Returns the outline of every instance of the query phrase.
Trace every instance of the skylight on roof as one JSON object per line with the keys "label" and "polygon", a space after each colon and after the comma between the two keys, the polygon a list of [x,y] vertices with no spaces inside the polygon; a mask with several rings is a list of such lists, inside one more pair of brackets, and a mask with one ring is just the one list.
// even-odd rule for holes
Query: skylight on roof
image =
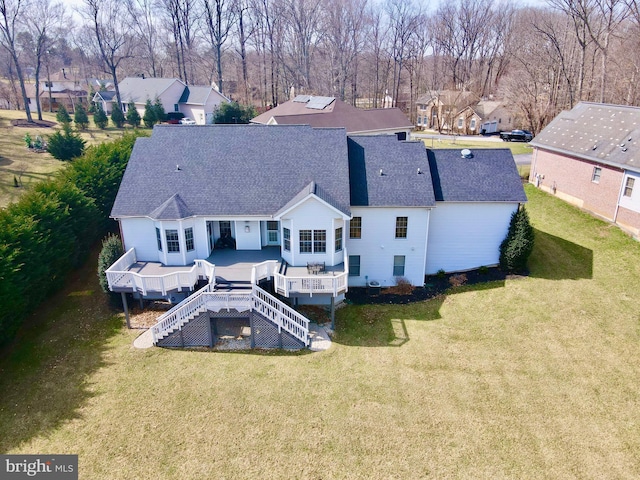
{"label": "skylight on roof", "polygon": [[293,100],[293,102],[298,103],[306,103],[310,101],[312,97],[309,95],[297,95]]}

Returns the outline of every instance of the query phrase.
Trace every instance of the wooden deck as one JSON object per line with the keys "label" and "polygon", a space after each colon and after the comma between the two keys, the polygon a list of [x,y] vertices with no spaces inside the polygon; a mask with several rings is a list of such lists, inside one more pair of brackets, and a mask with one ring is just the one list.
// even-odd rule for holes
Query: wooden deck
{"label": "wooden deck", "polygon": [[[279,270],[281,260],[280,247],[267,247],[260,250],[217,250],[205,260],[198,260],[193,264],[182,266],[165,266],[158,262],[137,261],[134,250],[129,251],[107,271],[111,291],[124,292],[138,292],[144,295],[154,292],[167,292],[186,289],[192,290],[199,279],[215,277],[215,283],[251,283],[253,267],[262,264],[259,279],[271,277]],[[344,263],[334,266],[327,266],[322,272],[309,273],[306,266],[287,266],[287,271],[277,274],[278,293],[288,296],[293,293],[317,293],[334,294],[345,292],[347,285]]]}

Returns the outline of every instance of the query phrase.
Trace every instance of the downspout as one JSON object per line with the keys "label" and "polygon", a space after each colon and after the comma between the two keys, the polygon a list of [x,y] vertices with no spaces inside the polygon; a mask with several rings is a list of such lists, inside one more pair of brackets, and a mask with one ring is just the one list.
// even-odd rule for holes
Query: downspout
{"label": "downspout", "polygon": [[623,170],[623,175],[621,183],[614,213],[613,219],[613,223],[617,223],[617,217],[619,210],[620,203],[625,183],[625,173]]}
{"label": "downspout", "polygon": [[532,162],[529,178],[529,182],[531,183],[531,179],[535,177],[537,172],[536,171],[537,158],[538,148],[534,147]]}
{"label": "downspout", "polygon": [[428,219],[427,217],[426,233],[425,242],[423,264],[423,283],[426,275],[426,265],[428,246],[429,231],[430,225],[430,218],[433,208],[429,208],[427,209],[427,213]]}

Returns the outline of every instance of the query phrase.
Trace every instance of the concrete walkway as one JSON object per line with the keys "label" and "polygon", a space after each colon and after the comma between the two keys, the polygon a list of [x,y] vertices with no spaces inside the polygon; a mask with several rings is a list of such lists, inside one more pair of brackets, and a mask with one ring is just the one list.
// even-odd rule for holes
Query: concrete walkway
{"label": "concrete walkway", "polygon": [[[314,323],[309,323],[309,332],[310,342],[309,349],[312,351],[321,351],[328,350],[331,346],[331,340],[327,331],[324,327]],[[146,349],[153,346],[153,341],[151,329],[148,329],[134,340],[133,345],[135,348],[142,349]]]}
{"label": "concrete walkway", "polygon": [[321,351],[328,350],[331,346],[332,343],[328,331],[324,327],[319,325],[315,323],[309,323],[309,332],[310,342],[309,349],[312,351]]}

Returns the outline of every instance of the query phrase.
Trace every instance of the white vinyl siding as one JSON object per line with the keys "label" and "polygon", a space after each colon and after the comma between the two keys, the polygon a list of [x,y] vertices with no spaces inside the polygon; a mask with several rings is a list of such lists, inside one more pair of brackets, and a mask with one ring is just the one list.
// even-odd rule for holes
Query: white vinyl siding
{"label": "white vinyl siding", "polygon": [[515,203],[453,203],[439,202],[431,214],[427,251],[426,274],[435,274],[440,268],[448,272],[466,270],[486,266],[496,265],[499,261],[499,246],[507,233],[511,215],[519,206]]}
{"label": "white vinyl siding", "polygon": [[[365,286],[367,281],[378,281],[382,287],[395,285],[396,280],[393,274],[394,256],[405,256],[405,266],[404,277],[413,285],[423,285],[427,237],[430,214],[428,208],[361,207],[360,207],[352,207],[352,214],[356,217],[362,217],[361,239],[346,239],[345,248],[349,256],[360,256],[360,273],[358,277],[352,276],[349,281],[350,286]],[[406,230],[406,238],[396,238],[396,217],[405,217],[410,228]]]}

